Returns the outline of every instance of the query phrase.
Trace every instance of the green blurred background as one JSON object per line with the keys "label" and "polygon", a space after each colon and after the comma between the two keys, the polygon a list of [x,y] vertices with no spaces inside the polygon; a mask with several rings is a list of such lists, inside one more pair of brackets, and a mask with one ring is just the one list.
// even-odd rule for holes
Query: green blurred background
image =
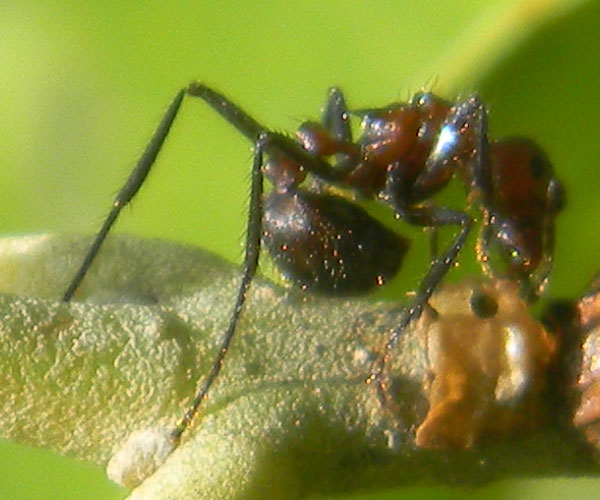
{"label": "green blurred background", "polygon": [[[97,229],[112,200],[177,89],[198,78],[225,92],[262,122],[277,130],[293,130],[305,119],[318,116],[327,87],[336,84],[344,89],[352,107],[370,107],[405,98],[423,86],[453,96],[479,91],[489,105],[492,136],[518,133],[533,137],[546,148],[567,188],[568,207],[559,219],[555,270],[550,295],[576,296],[600,267],[598,227],[600,176],[596,172],[600,156],[600,97],[597,89],[600,78],[600,1],[496,0],[486,2],[449,0],[288,2],[261,0],[246,3],[209,0],[192,2],[128,1],[6,0],[0,3],[0,218],[2,233],[65,232],[91,233]],[[131,209],[126,209],[117,231],[166,238],[202,246],[238,263],[241,258],[251,152],[249,144],[203,104],[187,101],[155,170]],[[0,499],[122,499],[127,493],[108,482],[101,469],[9,443],[0,443]],[[597,498],[594,479],[501,482],[475,491],[432,487],[414,487],[383,493],[379,498],[493,499],[508,498]],[[415,251],[406,263],[406,272],[396,290],[413,289],[424,269],[423,252]],[[416,236],[415,247],[426,249],[426,240],[403,226],[402,231]],[[472,256],[466,255],[463,268],[474,269]]]}

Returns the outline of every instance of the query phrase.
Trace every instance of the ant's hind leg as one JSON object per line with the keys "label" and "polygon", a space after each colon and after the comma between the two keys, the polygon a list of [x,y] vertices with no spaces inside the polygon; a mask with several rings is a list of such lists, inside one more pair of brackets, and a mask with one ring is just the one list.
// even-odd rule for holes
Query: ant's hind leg
{"label": "ant's hind leg", "polygon": [[177,423],[172,433],[173,439],[177,442],[192,420],[197,413],[201,403],[205,400],[210,388],[222,369],[223,363],[236,330],[237,324],[245,302],[248,290],[257,269],[260,251],[261,241],[263,202],[263,174],[262,170],[264,153],[266,148],[266,134],[260,134],[255,146],[248,218],[242,279],[239,287],[236,300],[227,330],[221,341],[215,358],[208,374],[204,379],[190,406],[183,416]]}
{"label": "ant's hind leg", "polygon": [[[122,210],[134,197],[146,179],[168,135],[172,125],[180,110],[184,95],[201,98],[231,124],[253,142],[258,141],[265,128],[225,96],[201,83],[195,82],[179,91],[169,106],[159,125],[139,160],[113,202],[112,207],[101,228],[96,235],[82,263],[70,283],[63,297],[63,301],[67,302],[71,300],[88,271],[107,236]],[[316,165],[321,168],[328,169],[322,165]]]}
{"label": "ant's hind leg", "polygon": [[182,90],[176,95],[143,153],[126,182],[117,195],[113,203],[110,211],[101,228],[95,237],[89,250],[63,296],[64,303],[70,301],[90,267],[111,228],[116,221],[121,211],[131,200],[136,194],[146,178],[160,151],[181,106],[186,91]]}

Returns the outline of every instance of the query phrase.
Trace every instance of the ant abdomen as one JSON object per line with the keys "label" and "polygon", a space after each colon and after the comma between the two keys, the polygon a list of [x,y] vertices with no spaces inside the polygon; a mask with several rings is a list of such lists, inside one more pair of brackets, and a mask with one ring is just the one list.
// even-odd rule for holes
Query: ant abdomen
{"label": "ant abdomen", "polygon": [[283,271],[284,275],[305,289],[324,294],[357,294],[370,290],[392,278],[398,271],[409,245],[409,241],[390,230],[357,205],[338,196],[316,193],[296,188],[292,193],[273,192],[265,199],[263,221],[263,242],[278,267]]}

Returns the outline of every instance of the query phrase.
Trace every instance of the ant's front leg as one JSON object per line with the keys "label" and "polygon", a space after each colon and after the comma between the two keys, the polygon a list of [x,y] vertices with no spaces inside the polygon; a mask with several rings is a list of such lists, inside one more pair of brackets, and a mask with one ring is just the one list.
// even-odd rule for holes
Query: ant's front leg
{"label": "ant's front leg", "polygon": [[[396,199],[388,194],[384,197],[385,201],[391,205],[397,216],[408,221],[409,223],[437,229],[444,226],[453,225],[459,226],[460,230],[452,242],[444,252],[433,259],[426,275],[422,280],[412,303],[405,311],[398,325],[389,337],[384,347],[384,352],[376,369],[373,370],[368,380],[371,381],[379,378],[389,357],[391,351],[399,338],[410,323],[418,319],[431,296],[443,279],[456,260],[460,251],[464,245],[473,224],[472,218],[466,213],[448,208],[428,205],[416,207],[405,207]],[[396,179],[398,170],[392,168],[389,173],[388,182],[386,192],[395,192]]]}
{"label": "ant's front leg", "polygon": [[542,230],[544,242],[542,259],[538,267],[524,283],[521,292],[523,297],[530,302],[535,302],[543,292],[546,287],[549,280],[549,276],[553,267],[553,259],[555,242],[554,239],[554,223],[549,216],[543,222],[544,226]]}
{"label": "ant's front leg", "polygon": [[476,247],[476,256],[482,270],[487,277],[493,277],[494,272],[490,263],[490,250],[489,252],[490,241],[493,235],[492,217],[489,210],[485,209],[482,209],[482,216],[480,233],[477,238]]}
{"label": "ant's front leg", "polygon": [[553,265],[553,259],[555,244],[555,232],[554,219],[559,212],[564,208],[565,202],[565,193],[563,185],[557,178],[553,177],[548,183],[546,193],[546,212],[543,218],[541,231],[543,236],[543,247],[542,260],[538,268],[534,273],[530,281],[530,292],[537,298],[543,291],[548,281]]}
{"label": "ant's front leg", "polygon": [[[383,354],[372,370],[367,382],[379,381],[394,346],[409,324],[419,318],[427,302],[455,261],[467,238],[473,224],[472,218],[464,212],[430,205],[412,206],[403,202],[399,194],[407,191],[403,183],[403,165],[395,164],[389,169],[384,198],[398,216],[413,224],[437,228],[449,225],[456,225],[460,227],[459,232],[445,251],[434,259],[425,277],[421,282],[415,298],[402,316],[398,326],[389,337],[385,345]],[[436,192],[449,181],[454,172],[455,164],[454,160],[469,143],[468,134],[474,134],[476,144],[472,170],[474,178],[489,170],[489,148],[485,107],[476,95],[455,105],[442,125],[436,142],[426,162],[425,168],[411,187],[411,198],[424,199]]]}
{"label": "ant's front leg", "polygon": [[[383,351],[372,367],[371,372],[366,381],[368,383],[377,382],[378,397],[383,405],[387,398],[387,391],[386,384],[382,378],[385,367],[390,358],[392,349],[411,322],[418,320],[432,295],[454,263],[467,238],[473,223],[472,218],[466,213],[442,207],[425,206],[421,207],[403,207],[392,198],[385,200],[391,204],[398,216],[405,219],[411,223],[429,227],[438,228],[449,225],[458,225],[461,229],[448,248],[440,255],[433,259],[426,275],[421,281],[415,297],[411,304],[403,311],[398,325],[389,336],[384,346]],[[391,184],[393,184],[393,170],[391,174]]]}

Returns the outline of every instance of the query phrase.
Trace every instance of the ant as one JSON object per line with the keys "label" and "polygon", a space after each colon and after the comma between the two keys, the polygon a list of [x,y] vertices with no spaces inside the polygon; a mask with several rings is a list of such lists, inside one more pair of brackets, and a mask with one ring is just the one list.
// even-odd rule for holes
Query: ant
{"label": "ant", "polygon": [[[328,192],[328,188],[344,188],[363,198],[379,200],[390,207],[397,218],[422,227],[435,229],[453,224],[460,229],[443,253],[433,256],[429,270],[421,282],[414,299],[387,340],[383,352],[366,382],[379,381],[392,348],[409,323],[419,318],[434,290],[454,263],[473,225],[473,218],[465,212],[438,205],[431,200],[458,171],[472,202],[477,200],[483,215],[483,227],[477,242],[477,256],[486,274],[496,274],[489,258],[490,246],[495,245],[508,275],[522,285],[523,293],[532,301],[544,289],[551,268],[554,242],[554,218],[563,205],[563,191],[544,152],[531,140],[515,137],[489,143],[487,133],[487,110],[478,96],[452,103],[427,92],[419,92],[408,102],[393,103],[387,107],[350,112],[340,89],[330,89],[320,123],[308,121],[301,125],[295,138],[268,130],[218,91],[196,81],[178,92],[133,171],[113,202],[112,208],[62,299],[70,302],[122,208],[132,200],[152,167],[186,95],[202,99],[254,144],[250,199],[242,277],[230,321],[213,364],[191,404],[170,435],[176,443],[190,423],[220,371],[242,311],[247,292],[258,266],[261,241],[285,275],[304,289],[330,296],[366,293],[397,274],[410,241],[387,228],[349,198]],[[360,138],[354,141],[350,121],[351,113],[362,117]],[[273,184],[271,193],[263,195],[263,176]],[[304,186],[308,175],[314,181],[312,186]]]}

